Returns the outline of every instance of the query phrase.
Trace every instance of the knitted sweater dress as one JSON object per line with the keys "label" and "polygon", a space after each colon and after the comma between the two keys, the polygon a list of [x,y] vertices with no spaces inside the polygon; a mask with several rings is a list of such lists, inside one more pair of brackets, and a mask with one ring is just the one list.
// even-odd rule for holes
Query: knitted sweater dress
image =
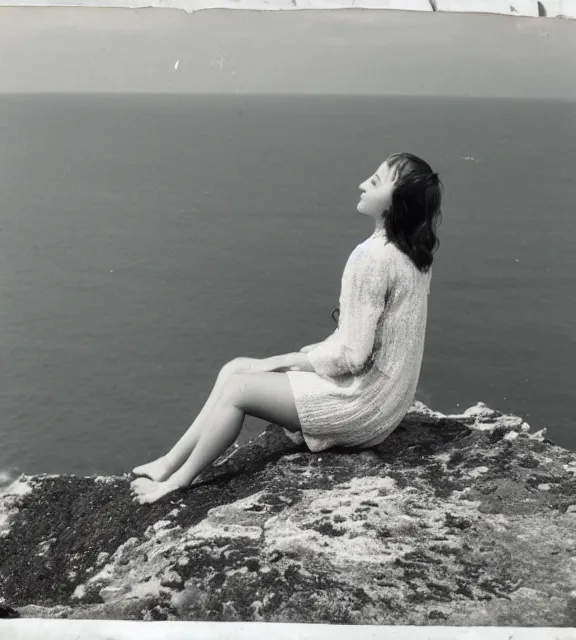
{"label": "knitted sweater dress", "polygon": [[421,273],[408,257],[387,239],[385,231],[379,230],[353,250],[343,271],[339,301],[340,311],[338,327],[334,333],[307,354],[315,371],[287,371],[302,429],[301,433],[284,432],[295,442],[305,441],[311,451],[319,451],[336,446],[371,447],[384,441],[400,423],[414,400],[423,356],[427,316],[427,307],[432,271]]}

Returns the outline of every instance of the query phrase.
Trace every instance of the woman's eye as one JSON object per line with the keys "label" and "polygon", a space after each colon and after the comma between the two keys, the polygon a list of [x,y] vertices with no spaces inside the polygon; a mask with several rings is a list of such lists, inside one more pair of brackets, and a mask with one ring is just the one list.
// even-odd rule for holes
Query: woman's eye
{"label": "woman's eye", "polygon": [[371,182],[375,187],[376,184],[374,178],[373,180],[372,178]]}

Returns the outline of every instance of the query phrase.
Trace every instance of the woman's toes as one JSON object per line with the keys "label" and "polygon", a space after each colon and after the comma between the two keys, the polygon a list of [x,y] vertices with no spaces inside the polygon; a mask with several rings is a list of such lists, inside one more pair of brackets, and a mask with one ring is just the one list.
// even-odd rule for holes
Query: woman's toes
{"label": "woman's toes", "polygon": [[148,491],[153,487],[151,486],[157,484],[148,478],[142,477],[132,481],[131,486],[133,491],[138,494]]}

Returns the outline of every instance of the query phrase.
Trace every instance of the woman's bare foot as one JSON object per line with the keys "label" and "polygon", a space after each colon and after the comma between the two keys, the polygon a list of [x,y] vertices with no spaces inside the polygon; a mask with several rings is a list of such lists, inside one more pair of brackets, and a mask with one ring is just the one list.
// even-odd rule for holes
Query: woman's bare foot
{"label": "woman's bare foot", "polygon": [[175,470],[164,455],[163,456],[154,461],[134,468],[133,473],[138,476],[145,476],[156,482],[162,482],[168,479]]}
{"label": "woman's bare foot", "polygon": [[131,483],[132,490],[136,494],[134,501],[142,504],[149,503],[153,503],[165,496],[181,488],[179,485],[169,480],[162,482],[157,482],[144,477],[139,477]]}

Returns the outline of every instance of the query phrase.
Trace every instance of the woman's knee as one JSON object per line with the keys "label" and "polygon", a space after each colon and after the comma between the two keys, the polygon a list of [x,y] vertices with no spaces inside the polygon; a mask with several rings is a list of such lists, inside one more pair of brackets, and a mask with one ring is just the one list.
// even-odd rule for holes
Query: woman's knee
{"label": "woman's knee", "polygon": [[226,363],[221,369],[220,374],[224,376],[230,376],[235,374],[244,372],[250,370],[253,365],[258,359],[253,358],[241,357],[237,357]]}

